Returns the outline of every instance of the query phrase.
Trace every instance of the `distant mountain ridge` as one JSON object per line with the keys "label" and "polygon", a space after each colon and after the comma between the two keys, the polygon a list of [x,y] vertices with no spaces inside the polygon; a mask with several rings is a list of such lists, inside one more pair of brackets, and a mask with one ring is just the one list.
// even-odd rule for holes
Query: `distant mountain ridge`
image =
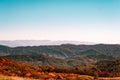
{"label": "distant mountain ridge", "polygon": [[12,40],[14,41],[6,40],[0,40],[0,45],[5,45],[11,47],[24,46],[34,46],[47,45],[55,45],[68,44],[73,44],[77,45],[84,44],[88,45],[91,44],[95,44],[97,43],[90,42],[76,41],[69,41],[65,40],[61,41],[60,40],[56,41],[46,40]]}
{"label": "distant mountain ridge", "polygon": [[115,45],[105,44],[89,45],[79,45],[67,44],[64,44],[60,45],[50,45],[42,46],[44,45],[38,46],[26,46],[12,47],[4,46],[0,45],[0,55],[40,55],[38,54],[46,55],[52,57],[52,56],[57,58],[60,57],[65,57],[63,58],[72,57],[76,57],[90,55],[95,55],[102,54],[109,55],[113,56],[118,57],[120,56],[120,45]]}

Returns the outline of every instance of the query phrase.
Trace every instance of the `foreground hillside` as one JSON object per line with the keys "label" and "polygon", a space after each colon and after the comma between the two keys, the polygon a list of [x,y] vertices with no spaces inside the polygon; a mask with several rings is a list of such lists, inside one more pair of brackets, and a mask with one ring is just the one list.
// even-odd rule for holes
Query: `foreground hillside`
{"label": "foreground hillside", "polygon": [[21,62],[17,62],[10,59],[4,58],[6,57],[1,57],[0,60],[0,74],[11,76],[20,76],[24,77],[39,78],[44,76],[42,75],[51,75],[49,76],[50,78],[52,74],[53,77],[53,74],[55,78],[58,78],[59,75],[61,75],[65,77],[72,76],[76,77],[77,79],[80,73],[80,75],[83,75],[99,76],[104,77],[120,77],[120,60],[110,61],[106,60],[102,61],[99,61],[98,64],[97,62],[95,66],[85,65],[87,66],[81,66],[77,65],[79,66],[70,67],[64,68],[66,67],[60,67],[62,68],[51,66],[31,66],[25,63]]}
{"label": "foreground hillside", "polygon": [[[41,67],[36,67],[30,66],[27,64],[19,63],[9,59],[5,58],[0,58],[0,78],[1,80],[4,79],[11,78],[7,80],[17,80],[17,79],[18,78],[18,79],[19,80],[30,80],[28,79],[23,78],[25,79],[21,78],[19,78],[20,77],[25,77],[33,79],[46,80],[54,80],[61,79],[59,80],[65,79],[63,80],[68,80],[75,79],[73,80],[80,79],[78,80],[84,79],[89,80],[93,80],[93,77],[89,76],[81,75],[70,73],[62,73],[50,72],[46,70],[47,71],[42,71],[42,67],[40,68]],[[2,75],[8,75],[5,77]],[[11,77],[7,77],[8,76],[13,76]],[[14,77],[16,76],[20,76],[19,77]]]}
{"label": "foreground hillside", "polygon": [[15,76],[24,77],[32,79],[49,80],[60,80],[58,79],[63,80],[88,80],[101,79],[105,79],[103,78],[99,78],[102,77],[120,77],[120,60],[110,61],[101,61],[97,63],[96,62],[96,66],[90,66],[88,65],[84,67],[80,66],[64,68],[64,67],[59,68],[52,66],[31,66],[25,63],[17,62],[13,60],[5,58],[6,57],[1,57],[0,60],[0,75],[3,75],[15,77]]}

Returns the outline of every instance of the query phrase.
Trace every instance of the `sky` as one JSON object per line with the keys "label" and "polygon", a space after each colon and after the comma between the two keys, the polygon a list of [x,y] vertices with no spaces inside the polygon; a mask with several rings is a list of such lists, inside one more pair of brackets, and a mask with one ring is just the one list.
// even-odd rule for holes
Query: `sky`
{"label": "sky", "polygon": [[92,42],[107,43],[115,43],[120,44],[120,0],[0,0],[0,40],[61,40],[80,41]]}

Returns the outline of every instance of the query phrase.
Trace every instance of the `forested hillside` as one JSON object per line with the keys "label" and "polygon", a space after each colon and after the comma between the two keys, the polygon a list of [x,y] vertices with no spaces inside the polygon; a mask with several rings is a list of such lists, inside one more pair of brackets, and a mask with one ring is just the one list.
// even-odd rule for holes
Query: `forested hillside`
{"label": "forested hillside", "polygon": [[3,55],[9,55],[7,54],[14,55],[36,55],[41,54],[49,56],[59,57],[63,58],[62,57],[64,58],[69,57],[77,57],[75,56],[79,57],[77,56],[92,55],[103,54],[115,56],[120,56],[120,45],[112,45],[108,44],[110,45],[105,44],[89,45],[80,45],[66,44],[62,44],[64,45],[48,46],[28,46],[22,47],[24,46],[19,47],[15,47],[13,48],[5,46],[2,46],[1,44],[0,49],[0,54]]}
{"label": "forested hillside", "polygon": [[83,65],[81,66],[88,65],[88,64],[92,66],[93,65],[98,61],[103,60],[113,60],[120,59],[120,45],[109,45],[105,44],[91,45],[80,45],[66,44],[62,44],[64,45],[42,46],[30,46],[22,47],[24,46],[19,47],[15,47],[13,48],[6,46],[0,46],[0,56],[4,56],[10,59],[14,59],[13,60],[26,62],[32,65],[50,65],[58,67],[64,66],[65,67],[72,67],[78,65]]}

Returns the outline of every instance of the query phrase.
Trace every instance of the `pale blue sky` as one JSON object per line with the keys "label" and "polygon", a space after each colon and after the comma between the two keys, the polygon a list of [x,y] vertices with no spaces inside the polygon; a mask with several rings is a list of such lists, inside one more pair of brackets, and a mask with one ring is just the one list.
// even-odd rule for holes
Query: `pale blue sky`
{"label": "pale blue sky", "polygon": [[82,41],[106,43],[120,43],[120,0],[0,0],[0,40],[29,40],[33,39],[34,40],[69,40]]}

